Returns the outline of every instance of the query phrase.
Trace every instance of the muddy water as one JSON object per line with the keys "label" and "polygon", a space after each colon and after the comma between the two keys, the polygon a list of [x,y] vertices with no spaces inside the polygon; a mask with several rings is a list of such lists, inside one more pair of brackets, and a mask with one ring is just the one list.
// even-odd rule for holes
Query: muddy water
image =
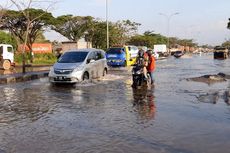
{"label": "muddy water", "polygon": [[110,152],[119,153],[150,153],[154,152],[167,153],[189,153],[206,152],[210,153],[223,152],[228,152],[230,143],[230,107],[224,99],[224,93],[230,89],[229,80],[224,82],[213,84],[209,84],[198,82],[187,81],[186,78],[196,77],[208,74],[216,74],[220,72],[230,74],[230,60],[225,60],[221,61],[213,60],[211,55],[206,55],[200,56],[195,55],[191,56],[185,56],[179,59],[171,57],[165,60],[157,61],[157,69],[155,75],[155,85],[150,89],[141,89],[132,90],[131,83],[130,69],[113,69],[105,78],[72,86],[68,85],[64,85],[54,86],[50,85],[47,78],[40,79],[35,81],[9,85],[0,86],[0,153],[61,153],[65,152],[72,153],[106,153]]}

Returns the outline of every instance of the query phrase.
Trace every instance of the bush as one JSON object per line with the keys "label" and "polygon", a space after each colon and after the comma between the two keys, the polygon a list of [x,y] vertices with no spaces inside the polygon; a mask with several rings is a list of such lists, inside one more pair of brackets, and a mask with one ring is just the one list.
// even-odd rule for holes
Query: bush
{"label": "bush", "polygon": [[[49,64],[53,64],[57,61],[57,57],[52,53],[46,53],[42,54],[36,54],[34,55],[33,64],[40,65]],[[22,54],[20,53],[21,54],[16,54],[14,60],[15,58],[15,62],[18,64],[22,64]],[[31,54],[27,53],[25,55],[25,60],[26,64],[29,64],[30,62],[30,55]]]}

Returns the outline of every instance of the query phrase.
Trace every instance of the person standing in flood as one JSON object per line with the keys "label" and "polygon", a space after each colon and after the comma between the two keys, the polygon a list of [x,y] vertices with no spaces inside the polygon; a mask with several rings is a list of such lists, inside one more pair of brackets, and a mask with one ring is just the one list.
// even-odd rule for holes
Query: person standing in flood
{"label": "person standing in flood", "polygon": [[148,60],[149,58],[148,63],[147,70],[150,75],[151,79],[151,84],[155,83],[154,82],[154,73],[156,65],[155,62],[155,58],[152,54],[152,50],[148,50],[147,52],[148,56]]}

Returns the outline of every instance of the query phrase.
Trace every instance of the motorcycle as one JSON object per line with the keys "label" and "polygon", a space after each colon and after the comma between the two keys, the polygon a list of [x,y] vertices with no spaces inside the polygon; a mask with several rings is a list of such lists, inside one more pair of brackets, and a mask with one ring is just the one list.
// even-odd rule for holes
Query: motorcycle
{"label": "motorcycle", "polygon": [[145,78],[143,70],[143,66],[136,64],[133,67],[132,72],[132,76],[133,82],[132,87],[135,88],[141,87],[143,86],[150,87],[151,85],[151,78],[149,74],[147,74],[147,79]]}

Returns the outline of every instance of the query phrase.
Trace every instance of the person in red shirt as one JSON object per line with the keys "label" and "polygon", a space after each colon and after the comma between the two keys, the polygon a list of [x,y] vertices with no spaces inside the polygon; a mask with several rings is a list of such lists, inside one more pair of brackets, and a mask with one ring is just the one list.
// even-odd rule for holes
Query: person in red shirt
{"label": "person in red shirt", "polygon": [[155,70],[156,65],[155,62],[155,58],[152,54],[152,50],[148,50],[147,53],[149,58],[147,59],[149,59],[148,62],[147,70],[150,75],[151,79],[151,84],[155,83],[154,82],[154,74],[153,74]]}

